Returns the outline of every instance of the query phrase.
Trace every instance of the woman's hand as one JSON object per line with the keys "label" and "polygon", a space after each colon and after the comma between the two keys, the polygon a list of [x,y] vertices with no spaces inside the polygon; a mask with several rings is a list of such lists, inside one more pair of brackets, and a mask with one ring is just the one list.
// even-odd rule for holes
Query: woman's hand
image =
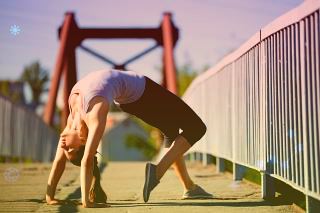
{"label": "woman's hand", "polygon": [[105,208],[110,207],[110,205],[105,203],[101,203],[87,202],[83,202],[82,204],[83,208]]}
{"label": "woman's hand", "polygon": [[83,202],[82,204],[83,208],[94,208],[95,207],[95,203],[89,201],[87,202]]}

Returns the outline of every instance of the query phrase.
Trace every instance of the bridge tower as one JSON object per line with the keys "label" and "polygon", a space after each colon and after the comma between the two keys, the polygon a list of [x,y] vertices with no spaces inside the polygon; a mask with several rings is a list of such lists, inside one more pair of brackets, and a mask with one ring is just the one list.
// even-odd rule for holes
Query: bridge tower
{"label": "bridge tower", "polygon": [[[175,62],[173,52],[179,36],[179,32],[173,22],[171,13],[164,13],[160,26],[156,28],[79,28],[76,22],[74,13],[70,12],[66,12],[63,24],[59,29],[60,44],[57,58],[51,82],[47,104],[46,103],[43,120],[51,126],[55,109],[57,95],[61,78],[63,77],[64,81],[63,93],[64,101],[64,105],[61,122],[63,128],[66,124],[66,120],[69,113],[68,100],[68,96],[77,80],[76,57],[75,52],[77,47],[100,59],[116,68],[125,70],[128,64],[140,58],[158,47],[162,47],[163,51],[163,71],[163,80],[162,85],[175,94],[177,93],[177,86]],[[87,47],[81,44],[84,39],[151,39],[155,40],[155,44],[149,48],[120,64],[114,62],[106,57]]]}

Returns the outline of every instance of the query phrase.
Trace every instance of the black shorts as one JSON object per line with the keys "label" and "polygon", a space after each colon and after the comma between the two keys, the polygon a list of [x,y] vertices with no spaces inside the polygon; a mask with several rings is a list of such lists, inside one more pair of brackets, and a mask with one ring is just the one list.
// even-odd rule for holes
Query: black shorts
{"label": "black shorts", "polygon": [[146,81],[145,89],[141,97],[137,101],[126,104],[120,104],[120,107],[123,111],[136,116],[145,122],[159,129],[164,135],[165,146],[169,148],[179,134],[179,130],[182,129],[181,135],[185,138],[191,146],[199,140],[206,133],[206,126],[196,113],[180,98],[147,77],[145,77]]}

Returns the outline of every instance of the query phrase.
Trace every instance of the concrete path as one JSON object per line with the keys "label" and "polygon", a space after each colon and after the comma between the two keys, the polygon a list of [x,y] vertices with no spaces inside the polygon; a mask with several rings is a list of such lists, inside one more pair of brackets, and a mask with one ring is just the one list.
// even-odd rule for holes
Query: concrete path
{"label": "concrete path", "polygon": [[[1,181],[0,182],[0,212],[108,212],[225,212],[294,212],[293,206],[280,201],[276,203],[266,202],[260,198],[260,187],[247,182],[233,182],[230,174],[216,174],[214,166],[203,167],[201,164],[188,164],[189,171],[194,181],[216,196],[214,199],[206,200],[181,200],[182,191],[182,187],[174,173],[171,169],[167,172],[156,189],[152,193],[148,203],[144,203],[142,197],[142,190],[144,178],[144,163],[132,162],[117,163],[111,162],[102,174],[102,185],[108,195],[108,201],[111,207],[107,208],[83,209],[79,204],[80,195],[79,178],[79,169],[71,165],[67,166],[66,172],[63,176],[59,189],[57,193],[57,198],[66,200],[66,204],[54,206],[47,205],[43,201],[48,174],[50,170],[50,164],[32,164],[28,165],[14,164],[0,164]],[[19,171],[19,175],[15,175],[15,171]]]}

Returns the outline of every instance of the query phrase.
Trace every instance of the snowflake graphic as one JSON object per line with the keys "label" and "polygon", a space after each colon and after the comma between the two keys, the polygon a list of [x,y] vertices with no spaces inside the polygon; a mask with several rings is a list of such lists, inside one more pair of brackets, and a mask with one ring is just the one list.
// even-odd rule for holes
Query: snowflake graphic
{"label": "snowflake graphic", "polygon": [[21,32],[21,28],[17,25],[12,25],[10,28],[10,33],[15,36],[19,34]]}
{"label": "snowflake graphic", "polygon": [[7,168],[4,173],[3,176],[4,174],[4,179],[8,182],[14,183],[13,182],[17,181],[17,179],[18,179],[20,175],[20,171],[16,168],[10,167],[11,168]]}

